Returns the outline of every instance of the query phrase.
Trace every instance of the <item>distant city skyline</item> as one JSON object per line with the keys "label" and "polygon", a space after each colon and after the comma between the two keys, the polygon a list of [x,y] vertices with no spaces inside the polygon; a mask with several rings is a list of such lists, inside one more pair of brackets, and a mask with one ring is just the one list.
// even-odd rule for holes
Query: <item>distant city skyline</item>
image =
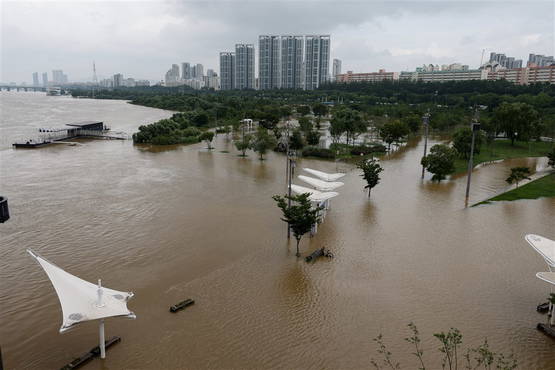
{"label": "distant city skyline", "polygon": [[[342,60],[342,70],[360,72],[380,70],[409,71],[424,64],[466,64],[473,68],[479,67],[483,49],[485,63],[492,52],[501,53],[527,62],[529,54],[550,56],[555,54],[554,2],[501,2],[492,0],[480,2],[435,1],[369,2],[336,3],[315,1],[299,2],[263,2],[219,1],[185,2],[153,1],[132,3],[119,1],[103,2],[4,2],[1,29],[3,36],[0,78],[2,82],[32,82],[32,74],[61,69],[75,82],[92,80],[94,59],[99,80],[120,73],[154,81],[161,81],[169,65],[193,59],[210,69],[219,70],[219,52],[232,49],[237,41],[258,46],[258,35],[330,34],[333,39],[329,57]],[[64,14],[64,21],[53,22],[60,14]],[[258,76],[258,60],[255,64],[255,76]]]}

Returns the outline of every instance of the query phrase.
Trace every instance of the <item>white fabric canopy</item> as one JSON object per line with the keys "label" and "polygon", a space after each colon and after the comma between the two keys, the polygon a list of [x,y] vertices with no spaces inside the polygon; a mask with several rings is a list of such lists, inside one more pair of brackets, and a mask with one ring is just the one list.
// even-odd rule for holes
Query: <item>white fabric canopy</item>
{"label": "white fabric canopy", "polygon": [[303,168],[305,171],[325,181],[335,181],[341,178],[346,175],[343,173],[337,173],[331,174],[316,170],[308,168]]}
{"label": "white fabric canopy", "polygon": [[332,191],[344,185],[344,183],[342,182],[330,182],[324,181],[310,177],[299,175],[298,178],[303,181],[311,185],[320,191]]}
{"label": "white fabric canopy", "polygon": [[528,234],[525,236],[525,240],[543,257],[547,264],[551,267],[555,267],[555,241],[549,239],[538,235],[532,234]]}
{"label": "white fabric canopy", "polygon": [[301,194],[308,193],[310,194],[309,199],[314,202],[322,202],[332,198],[340,194],[336,192],[321,192],[317,190],[297,185],[293,184],[291,186],[291,190],[297,194]]}
{"label": "white fabric canopy", "polygon": [[134,294],[130,292],[123,292],[101,287],[101,293],[99,294],[99,287],[93,284],[68,273],[30,250],[27,252],[35,258],[45,271],[52,283],[55,289],[62,307],[63,317],[63,323],[59,332],[63,332],[80,322],[117,316],[124,316],[130,318],[136,318],[135,314],[127,309],[127,302]]}
{"label": "white fabric canopy", "polygon": [[535,276],[542,280],[551,284],[555,285],[555,272],[538,272]]}

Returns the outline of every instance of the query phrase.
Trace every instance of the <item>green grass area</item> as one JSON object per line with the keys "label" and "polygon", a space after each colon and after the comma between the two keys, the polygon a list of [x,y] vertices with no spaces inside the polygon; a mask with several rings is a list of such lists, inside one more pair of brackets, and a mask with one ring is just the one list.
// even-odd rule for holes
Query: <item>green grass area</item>
{"label": "green grass area", "polygon": [[487,204],[493,201],[511,201],[521,199],[536,199],[540,197],[555,197],[555,173],[554,173],[528,183],[517,188],[509,191],[477,204]]}
{"label": "green grass area", "polygon": [[[516,142],[514,146],[512,146],[510,140],[496,140],[490,145],[482,144],[480,153],[474,155],[473,162],[474,166],[484,162],[486,162],[503,159],[530,157],[542,157],[552,150],[552,143],[546,142],[540,142],[532,141],[528,143],[524,142]],[[455,163],[455,174],[467,172],[468,167],[468,161],[463,159],[457,159]]]}

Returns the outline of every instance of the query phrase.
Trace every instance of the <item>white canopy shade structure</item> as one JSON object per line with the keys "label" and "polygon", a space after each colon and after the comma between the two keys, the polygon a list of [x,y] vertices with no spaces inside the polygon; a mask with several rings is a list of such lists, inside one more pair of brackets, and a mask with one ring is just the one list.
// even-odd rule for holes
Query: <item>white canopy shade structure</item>
{"label": "white canopy shade structure", "polygon": [[310,177],[301,175],[299,175],[298,178],[303,181],[309,184],[319,191],[332,191],[344,185],[344,183],[342,182],[330,182],[324,181]]}
{"label": "white canopy shade structure", "polygon": [[332,182],[337,180],[341,178],[346,175],[343,173],[337,173],[331,174],[324,172],[308,168],[303,168],[305,171],[325,181]]}
{"label": "white canopy shade structure", "polygon": [[553,285],[555,285],[555,272],[538,272],[536,275],[538,278]]}
{"label": "white canopy shade structure", "polygon": [[120,316],[135,319],[136,315],[127,308],[127,301],[133,297],[133,293],[114,290],[108,288],[102,287],[99,280],[98,285],[93,284],[68,273],[62,269],[30,250],[26,250],[39,263],[46,273],[51,281],[58,296],[62,308],[63,318],[63,322],[59,332],[62,333],[82,322],[93,320],[100,319],[100,341],[101,357],[105,358],[104,335],[104,318]]}
{"label": "white canopy shade structure", "polygon": [[335,192],[321,192],[317,190],[297,185],[291,184],[291,189],[294,193],[299,194],[310,193],[309,199],[314,202],[319,202],[317,203],[323,202],[339,195],[339,193]]}
{"label": "white canopy shade structure", "polygon": [[526,234],[525,239],[543,258],[548,265],[550,269],[555,268],[555,241],[549,239],[538,235],[532,234]]}

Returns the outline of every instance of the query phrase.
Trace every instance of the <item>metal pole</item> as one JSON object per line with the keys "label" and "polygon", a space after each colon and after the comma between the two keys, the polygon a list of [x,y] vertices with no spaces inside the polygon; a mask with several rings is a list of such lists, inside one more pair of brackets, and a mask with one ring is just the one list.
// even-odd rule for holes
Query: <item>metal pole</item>
{"label": "metal pole", "polygon": [[[293,174],[293,165],[292,161],[289,157],[289,152],[288,154],[289,171],[288,182],[288,206],[290,209],[291,205],[291,186]],[[287,226],[287,238],[290,239],[291,229],[289,223]]]}
{"label": "metal pole", "polygon": [[[425,128],[424,154],[423,156],[425,157],[427,153],[428,130],[429,128],[429,112],[423,116],[423,121]],[[425,169],[423,164],[422,166],[422,171],[421,178],[424,179]]]}
{"label": "metal pole", "polygon": [[465,207],[469,206],[468,205],[469,196],[469,192],[473,167],[473,156],[475,144],[475,135],[477,122],[473,122],[471,126],[472,133],[471,148],[469,160],[468,165],[468,169],[467,182],[465,198]]}
{"label": "metal pole", "polygon": [[[105,336],[104,323],[104,319],[100,319],[99,330],[99,341],[100,355],[101,359],[105,359],[106,355],[105,354]],[[99,279],[98,282],[98,299],[97,303],[98,307],[102,307],[103,306],[102,299],[102,294],[101,279]]]}

